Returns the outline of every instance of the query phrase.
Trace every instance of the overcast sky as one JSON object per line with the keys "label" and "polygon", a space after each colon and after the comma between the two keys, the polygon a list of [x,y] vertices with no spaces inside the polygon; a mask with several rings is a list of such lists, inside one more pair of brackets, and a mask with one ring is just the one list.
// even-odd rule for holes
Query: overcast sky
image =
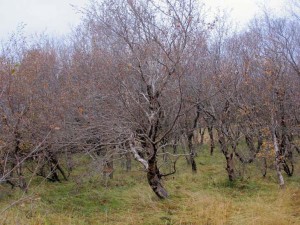
{"label": "overcast sky", "polygon": [[[0,39],[4,39],[8,37],[10,33],[16,31],[18,26],[24,24],[25,26],[24,30],[25,34],[31,34],[43,32],[55,35],[60,35],[67,34],[72,26],[76,26],[80,20],[80,16],[72,6],[83,7],[87,5],[90,0],[0,0]],[[213,10],[217,8],[224,9],[224,8],[231,9],[231,16],[241,24],[243,24],[250,20],[258,11],[258,5],[261,5],[263,2],[274,11],[281,12],[284,7],[284,2],[289,0],[202,0],[205,4]]]}

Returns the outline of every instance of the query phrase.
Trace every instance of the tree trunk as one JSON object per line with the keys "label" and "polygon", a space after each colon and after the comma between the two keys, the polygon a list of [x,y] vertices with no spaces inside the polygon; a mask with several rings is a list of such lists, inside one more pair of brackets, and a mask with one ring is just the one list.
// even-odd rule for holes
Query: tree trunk
{"label": "tree trunk", "polygon": [[282,175],[280,166],[281,162],[281,157],[282,157],[280,153],[280,149],[279,148],[277,139],[275,130],[276,124],[274,120],[273,114],[272,116],[272,128],[271,130],[272,134],[273,142],[275,153],[275,163],[274,161],[276,171],[278,178],[279,184],[281,188],[284,188],[284,184],[285,186],[283,175]]}
{"label": "tree trunk", "polygon": [[131,155],[129,151],[127,154],[126,152],[126,170],[127,172],[131,171]]}
{"label": "tree trunk", "polygon": [[[294,170],[294,166],[293,161],[289,159],[285,159],[284,161],[283,159],[282,165],[284,170],[289,177],[291,177],[293,174]],[[290,162],[290,166],[289,167],[288,161]]]}
{"label": "tree trunk", "polygon": [[157,150],[155,145],[153,145],[151,151],[152,155],[147,161],[138,154],[135,144],[134,140],[132,139],[129,143],[130,148],[131,152],[134,156],[134,158],[144,166],[144,168],[147,172],[147,179],[150,186],[154,192],[160,199],[164,199],[168,197],[168,193],[162,185],[161,180],[162,176],[157,166]]}
{"label": "tree trunk", "polygon": [[166,190],[162,185],[161,179],[161,175],[157,165],[156,157],[154,156],[149,160],[148,161],[148,166],[149,164],[147,175],[148,182],[150,186],[154,192],[160,199],[164,199],[168,197],[168,194]]}
{"label": "tree trunk", "polygon": [[212,126],[208,126],[208,131],[210,139],[210,154],[213,155],[214,150],[215,146],[214,141],[213,131],[213,127]]}
{"label": "tree trunk", "polygon": [[200,145],[203,145],[204,141],[205,127],[202,129],[200,129]]}
{"label": "tree trunk", "polygon": [[234,169],[234,165],[233,158],[234,154],[232,153],[227,153],[225,156],[227,165],[226,168],[228,175],[230,181],[234,181],[236,177],[235,174]]}
{"label": "tree trunk", "polygon": [[15,150],[14,155],[16,162],[16,173],[18,177],[19,183],[19,187],[26,192],[27,192],[27,184],[24,176],[23,173],[22,163],[20,158],[19,155],[21,151],[20,146],[21,135],[20,134],[18,131],[15,131]]}
{"label": "tree trunk", "polygon": [[57,159],[56,155],[54,155],[51,153],[49,154],[50,160],[50,161],[54,166],[55,170],[58,170],[61,174],[63,177],[65,181],[68,181],[67,175],[65,173],[63,169],[60,165]]}
{"label": "tree trunk", "polygon": [[195,150],[193,143],[192,144],[193,133],[192,133],[188,135],[188,145],[190,153],[190,160],[192,167],[192,172],[195,173],[197,172],[197,166],[195,160],[196,153]]}
{"label": "tree trunk", "polygon": [[[281,172],[280,163],[280,154],[278,154],[278,150],[277,152],[275,145],[276,147],[275,141],[274,139],[274,145],[276,154],[275,161],[275,167],[278,178],[279,184],[281,188],[284,188],[284,180],[283,176]],[[278,149],[278,146],[277,147]]]}
{"label": "tree trunk", "polygon": [[219,137],[219,142],[221,149],[222,153],[223,153],[226,159],[226,170],[228,174],[229,181],[233,181],[237,178],[236,177],[234,169],[234,162],[233,160],[234,154],[229,152],[224,135],[220,132],[222,131],[218,131]]}
{"label": "tree trunk", "polygon": [[59,175],[58,177],[57,169],[56,165],[51,162],[50,163],[51,178],[51,180],[54,182],[60,182]]}
{"label": "tree trunk", "polygon": [[185,156],[185,160],[186,158],[187,165],[191,165],[191,163],[188,151],[187,151],[186,136],[184,136],[186,135],[182,136],[181,141],[181,143],[183,147],[182,150],[183,148],[183,153]]}
{"label": "tree trunk", "polygon": [[263,177],[266,177],[267,171],[267,162],[266,157],[264,157],[262,158],[263,162],[263,169],[262,167],[263,171],[262,170]]}

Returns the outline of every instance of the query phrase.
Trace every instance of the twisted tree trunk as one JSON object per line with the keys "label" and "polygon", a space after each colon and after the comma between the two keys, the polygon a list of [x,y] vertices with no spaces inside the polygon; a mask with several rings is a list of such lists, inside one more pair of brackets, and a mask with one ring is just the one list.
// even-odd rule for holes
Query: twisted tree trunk
{"label": "twisted tree trunk", "polygon": [[162,177],[158,168],[157,165],[156,157],[152,157],[149,161],[148,159],[148,167],[147,176],[148,182],[150,186],[154,192],[160,199],[164,199],[168,197],[168,194],[165,188],[163,187],[161,179]]}
{"label": "twisted tree trunk", "polygon": [[230,153],[229,150],[226,144],[226,141],[224,135],[219,131],[218,130],[219,136],[219,142],[221,149],[221,150],[225,157],[226,161],[226,170],[228,174],[229,181],[234,181],[236,177],[234,169],[234,163],[233,159],[234,155],[231,151]]}

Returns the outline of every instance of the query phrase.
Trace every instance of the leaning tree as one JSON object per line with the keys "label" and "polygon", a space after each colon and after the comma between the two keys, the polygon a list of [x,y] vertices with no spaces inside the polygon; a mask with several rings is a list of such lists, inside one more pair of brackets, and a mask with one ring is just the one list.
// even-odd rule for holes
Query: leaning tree
{"label": "leaning tree", "polygon": [[183,77],[186,73],[186,67],[192,56],[189,51],[194,42],[197,32],[203,25],[200,12],[201,7],[193,0],[188,1],[184,0],[180,1],[167,0],[163,1],[133,1],[120,0],[116,1],[102,1],[98,3],[94,2],[86,11],[86,20],[93,38],[93,43],[98,43],[107,53],[113,61],[107,69],[109,78],[107,80],[110,87],[105,97],[99,100],[99,104],[103,110],[99,123],[107,129],[101,140],[104,145],[123,142],[134,156],[144,167],[147,174],[148,183],[159,198],[166,198],[168,194],[162,183],[161,179],[168,174],[163,174],[160,170],[158,164],[158,157],[165,144],[164,139],[170,137],[181,113],[183,100],[181,82]]}

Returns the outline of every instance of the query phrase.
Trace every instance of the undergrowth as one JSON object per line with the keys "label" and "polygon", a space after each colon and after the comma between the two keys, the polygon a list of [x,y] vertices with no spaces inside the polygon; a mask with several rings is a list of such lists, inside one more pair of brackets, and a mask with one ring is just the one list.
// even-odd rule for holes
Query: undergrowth
{"label": "undergrowth", "polygon": [[166,200],[159,200],[152,192],[146,180],[146,175],[138,165],[134,163],[132,172],[123,171],[121,166],[117,167],[112,180],[108,180],[86,169],[86,159],[82,159],[85,163],[75,170],[69,180],[61,183],[52,183],[38,179],[33,182],[28,193],[24,194],[17,190],[11,190],[5,186],[0,186],[0,203],[1,211],[7,208],[0,216],[0,224],[63,224],[109,224],[113,225],[122,224],[196,224],[211,225],[228,224],[237,225],[258,224],[273,225],[300,224],[300,182],[299,167],[296,167],[295,175],[291,178],[285,177],[287,185],[284,190],[279,189],[274,171],[269,170],[267,176],[263,178],[255,164],[249,165],[243,175],[234,182],[229,182],[226,173],[224,159],[220,152],[215,152],[214,157],[210,156],[207,147],[201,147],[197,158],[198,174],[192,174],[191,169],[183,158],[177,162],[177,173],[164,179],[164,184],[169,192],[170,198]]}

